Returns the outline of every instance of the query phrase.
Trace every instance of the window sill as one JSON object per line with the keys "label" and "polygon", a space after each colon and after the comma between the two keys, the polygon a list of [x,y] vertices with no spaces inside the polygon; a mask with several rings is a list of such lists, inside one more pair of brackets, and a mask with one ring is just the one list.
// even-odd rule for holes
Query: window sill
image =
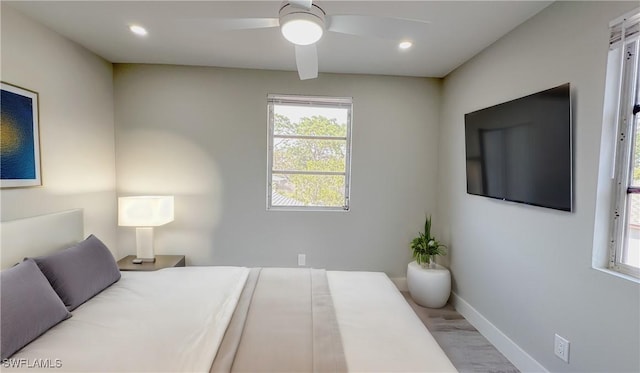
{"label": "window sill", "polygon": [[602,268],[594,267],[592,268],[596,270],[619,278],[633,282],[637,284],[640,284],[640,278],[638,278],[619,272],[606,268]]}
{"label": "window sill", "polygon": [[291,207],[274,206],[270,207],[267,207],[267,211],[279,211],[306,212],[349,212],[351,209],[346,209],[339,207]]}

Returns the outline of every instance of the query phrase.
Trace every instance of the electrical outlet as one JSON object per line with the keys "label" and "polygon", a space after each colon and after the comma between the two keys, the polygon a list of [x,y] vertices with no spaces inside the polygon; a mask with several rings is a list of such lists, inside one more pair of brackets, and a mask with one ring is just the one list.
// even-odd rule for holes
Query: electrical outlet
{"label": "electrical outlet", "polygon": [[304,254],[298,254],[298,266],[305,266],[306,264],[306,255]]}
{"label": "electrical outlet", "polygon": [[569,352],[570,342],[557,334],[555,334],[554,345],[554,354],[564,361],[568,363],[569,361]]}

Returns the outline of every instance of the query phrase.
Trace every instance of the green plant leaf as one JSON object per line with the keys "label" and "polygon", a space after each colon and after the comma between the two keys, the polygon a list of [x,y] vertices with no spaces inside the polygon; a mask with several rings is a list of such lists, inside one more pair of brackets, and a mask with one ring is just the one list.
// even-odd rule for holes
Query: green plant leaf
{"label": "green plant leaf", "polygon": [[427,216],[425,222],[425,233],[419,232],[417,237],[416,237],[411,241],[410,246],[413,256],[418,264],[427,263],[428,265],[431,261],[431,256],[440,255],[447,255],[445,250],[446,246],[437,241],[436,238],[431,236],[432,221],[431,216]]}
{"label": "green plant leaf", "polygon": [[430,237],[431,237],[431,216],[429,216],[426,218],[425,225],[425,236]]}

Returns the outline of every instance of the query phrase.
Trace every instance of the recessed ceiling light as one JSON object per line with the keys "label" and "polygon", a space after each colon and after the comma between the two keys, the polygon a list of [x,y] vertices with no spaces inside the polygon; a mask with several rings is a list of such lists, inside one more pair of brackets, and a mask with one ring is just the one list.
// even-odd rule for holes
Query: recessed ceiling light
{"label": "recessed ceiling light", "polygon": [[412,42],[408,41],[404,41],[400,43],[399,43],[398,47],[401,49],[405,50],[410,48],[411,46],[412,48]]}
{"label": "recessed ceiling light", "polygon": [[129,26],[130,31],[137,35],[142,36],[143,36],[147,35],[147,31],[144,27],[137,25],[133,25]]}

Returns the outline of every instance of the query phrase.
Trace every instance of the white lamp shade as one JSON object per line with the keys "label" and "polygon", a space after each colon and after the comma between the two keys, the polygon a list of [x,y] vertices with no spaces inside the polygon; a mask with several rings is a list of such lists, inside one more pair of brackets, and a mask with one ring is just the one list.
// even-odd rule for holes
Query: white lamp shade
{"label": "white lamp shade", "polygon": [[120,197],[118,200],[118,225],[121,226],[147,227],[160,226],[168,223],[174,220],[174,196],[136,196],[134,197]]}

